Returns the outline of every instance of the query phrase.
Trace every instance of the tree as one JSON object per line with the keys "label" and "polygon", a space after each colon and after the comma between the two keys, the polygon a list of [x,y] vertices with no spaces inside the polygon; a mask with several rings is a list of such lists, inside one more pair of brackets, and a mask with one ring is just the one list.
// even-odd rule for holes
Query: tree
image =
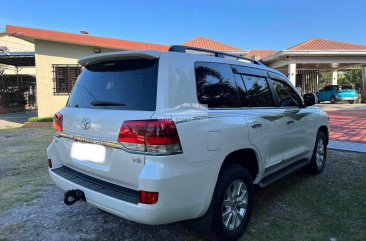
{"label": "tree", "polygon": [[328,72],[320,72],[319,75],[319,88],[322,88],[326,86],[331,84],[332,76],[332,72],[326,71]]}
{"label": "tree", "polygon": [[362,69],[351,69],[342,73],[338,78],[338,84],[343,85],[351,85],[357,90],[359,90],[361,85],[362,77]]}
{"label": "tree", "polygon": [[[360,88],[361,83],[362,79],[362,69],[350,69],[343,72],[338,72],[338,81],[337,81],[339,85],[351,85],[357,90],[361,89]],[[321,88],[327,85],[331,85],[332,76],[332,72],[328,71],[326,72],[320,72],[319,79],[319,87]]]}

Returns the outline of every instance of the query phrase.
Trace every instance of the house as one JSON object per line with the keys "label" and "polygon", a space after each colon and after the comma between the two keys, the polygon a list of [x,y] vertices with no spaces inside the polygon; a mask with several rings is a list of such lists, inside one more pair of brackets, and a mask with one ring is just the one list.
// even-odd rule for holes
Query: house
{"label": "house", "polygon": [[[34,63],[36,74],[38,116],[43,117],[51,116],[58,110],[65,106],[70,92],[82,68],[77,64],[77,60],[82,57],[93,54],[129,50],[142,50],[149,49],[163,51],[168,51],[169,46],[163,45],[105,38],[92,36],[85,34],[75,34],[14,26],[7,26],[4,36],[26,42],[30,45],[34,45]],[[366,46],[317,39],[313,39],[282,51],[264,50],[243,50],[202,37],[198,37],[182,44],[188,46],[211,49],[240,55],[259,60],[269,66],[277,69],[287,75],[292,83],[297,86],[301,85],[303,90],[314,92],[318,89],[319,71],[338,71],[362,65],[366,74]],[[0,63],[8,57],[0,53]],[[332,84],[336,83],[336,78],[333,78]],[[364,74],[363,83],[366,82]],[[11,41],[14,45],[17,41]]]}
{"label": "house", "polygon": [[0,59],[0,114],[15,111],[21,111],[25,109],[25,107],[30,108],[33,102],[35,102],[36,70],[32,60],[29,62],[29,56],[34,59],[34,51],[35,47],[34,44],[19,38],[14,37],[2,32],[0,35],[0,55],[2,58]]}

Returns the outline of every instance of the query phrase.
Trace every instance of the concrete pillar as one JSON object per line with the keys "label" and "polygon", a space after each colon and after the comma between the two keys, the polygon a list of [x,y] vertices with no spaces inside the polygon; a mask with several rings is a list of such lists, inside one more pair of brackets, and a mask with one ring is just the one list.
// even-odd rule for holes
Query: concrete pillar
{"label": "concrete pillar", "polygon": [[332,79],[331,84],[333,85],[337,85],[338,75],[338,74],[337,70],[333,70],[332,73]]}
{"label": "concrete pillar", "polygon": [[296,84],[296,64],[294,63],[290,63],[288,66],[288,77],[290,81],[293,85],[294,87]]}
{"label": "concrete pillar", "polygon": [[362,75],[361,88],[361,92],[362,100],[365,100],[366,98],[366,65],[365,65],[363,66],[362,67]]}

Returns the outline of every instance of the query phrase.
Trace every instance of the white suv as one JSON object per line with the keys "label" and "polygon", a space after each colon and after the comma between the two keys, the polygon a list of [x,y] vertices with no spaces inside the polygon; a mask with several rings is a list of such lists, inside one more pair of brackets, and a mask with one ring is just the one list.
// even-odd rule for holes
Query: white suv
{"label": "white suv", "polygon": [[315,173],[320,173],[324,168],[329,129],[327,115],[319,108],[311,107],[317,100],[313,94],[309,94],[303,99],[283,74],[256,61],[229,54],[174,45],[168,52],[146,51],[126,51],[95,55],[81,59],[78,63],[85,67],[75,85],[65,108],[54,115],[54,138],[48,149],[49,174],[55,183],[66,191],[64,200],[69,206],[78,200],[83,200],[105,211],[139,223],[156,225],[192,219],[212,229],[220,240],[234,240],[241,236],[248,223],[253,207],[253,186],[264,187],[295,170],[304,167]]}

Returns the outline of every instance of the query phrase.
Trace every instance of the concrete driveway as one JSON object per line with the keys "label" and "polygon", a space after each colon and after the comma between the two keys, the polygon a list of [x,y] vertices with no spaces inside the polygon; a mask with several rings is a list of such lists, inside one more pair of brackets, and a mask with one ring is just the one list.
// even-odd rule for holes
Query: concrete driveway
{"label": "concrete driveway", "polygon": [[0,116],[0,129],[12,128],[16,127],[21,126],[29,119],[27,118],[36,117],[37,117],[37,111],[27,111],[23,112],[18,112],[14,113],[2,114]]}

